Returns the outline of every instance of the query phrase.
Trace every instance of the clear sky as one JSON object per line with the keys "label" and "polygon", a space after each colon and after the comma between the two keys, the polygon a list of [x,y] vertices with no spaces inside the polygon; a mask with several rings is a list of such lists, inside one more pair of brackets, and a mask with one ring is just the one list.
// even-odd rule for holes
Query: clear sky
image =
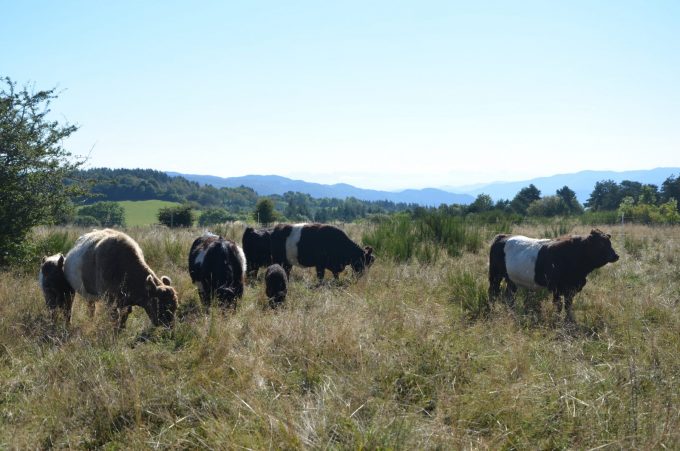
{"label": "clear sky", "polygon": [[680,165],[680,1],[407,1],[214,1],[0,1],[0,74],[22,84],[30,82],[40,89],[57,86],[62,92],[53,109],[56,118],[80,125],[80,130],[64,144],[75,154],[89,155],[88,166],[139,167],[227,177],[251,174],[276,174],[325,183],[344,182],[367,188],[391,189],[464,185],[499,180],[516,180],[589,169],[626,170]]}

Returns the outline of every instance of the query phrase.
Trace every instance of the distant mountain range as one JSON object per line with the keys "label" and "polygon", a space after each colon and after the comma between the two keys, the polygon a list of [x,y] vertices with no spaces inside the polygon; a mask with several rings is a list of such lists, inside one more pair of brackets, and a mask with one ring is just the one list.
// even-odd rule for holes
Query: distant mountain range
{"label": "distant mountain range", "polygon": [[175,172],[166,172],[171,176],[181,176],[189,180],[202,184],[208,184],[217,187],[235,187],[244,186],[252,188],[260,195],[283,194],[289,191],[306,193],[315,198],[341,198],[354,197],[358,199],[371,201],[388,200],[397,203],[413,203],[425,206],[437,206],[441,204],[469,204],[481,193],[490,195],[494,200],[505,199],[512,199],[519,190],[533,183],[538,188],[543,196],[554,194],[556,190],[566,185],[575,192],[579,201],[584,202],[588,199],[597,181],[609,180],[619,183],[624,180],[636,181],[646,184],[655,184],[659,186],[671,175],[680,175],[680,167],[671,167],[646,170],[622,171],[584,171],[568,174],[562,174],[512,182],[496,182],[465,187],[457,187],[451,186],[439,188],[411,189],[395,192],[359,188],[348,184],[341,183],[331,185],[307,182],[274,175],[252,175],[225,178],[207,175],[184,174]]}
{"label": "distant mountain range", "polygon": [[418,189],[409,189],[397,192],[384,191],[358,188],[344,183],[329,185],[296,180],[274,175],[252,175],[224,178],[214,176],[186,174],[167,172],[171,176],[182,176],[188,180],[217,187],[233,187],[245,186],[251,188],[260,195],[283,194],[288,191],[305,193],[315,198],[335,198],[344,199],[348,197],[354,197],[361,200],[376,201],[387,200],[397,203],[412,203],[427,206],[437,206],[441,204],[469,204],[474,200],[474,196],[467,194],[458,194],[434,188]]}
{"label": "distant mountain range", "polygon": [[451,187],[443,187],[444,190],[455,190],[475,197],[482,193],[490,195],[494,200],[505,199],[512,199],[519,190],[531,184],[535,185],[541,192],[541,196],[554,195],[556,191],[566,185],[575,192],[578,199],[582,203],[586,202],[598,181],[611,180],[619,183],[625,180],[635,181],[645,184],[654,184],[660,187],[663,182],[671,175],[680,175],[680,167],[669,167],[646,170],[620,171],[597,171],[587,170],[569,174],[561,174],[513,182],[495,182],[483,185],[478,185],[468,189]]}

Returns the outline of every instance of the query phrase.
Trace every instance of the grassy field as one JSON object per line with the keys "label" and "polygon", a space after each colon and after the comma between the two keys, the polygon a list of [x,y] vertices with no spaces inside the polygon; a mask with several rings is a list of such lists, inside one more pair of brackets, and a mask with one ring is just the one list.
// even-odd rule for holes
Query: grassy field
{"label": "grassy field", "polygon": [[121,201],[117,202],[125,209],[125,219],[128,227],[144,226],[158,223],[157,213],[158,214],[159,209],[168,207],[179,206],[180,204],[175,202],[156,200],[149,200],[145,201]]}
{"label": "grassy field", "polygon": [[[236,312],[202,311],[186,269],[186,255],[198,230],[169,231],[161,228],[132,228],[129,233],[141,244],[151,268],[172,278],[180,298],[178,322],[173,332],[151,328],[144,312],[136,308],[121,336],[115,337],[102,304],[91,321],[81,300],[77,297],[72,327],[51,326],[36,279],[37,270],[0,272],[0,448],[183,448],[278,449],[282,448],[497,449],[563,449],[680,448],[680,228],[608,227],[621,260],[594,272],[573,306],[578,325],[569,327],[556,315],[546,294],[530,295],[520,292],[514,311],[496,303],[489,317],[477,315],[486,299],[487,248],[453,257],[442,251],[433,263],[396,263],[380,256],[366,276],[355,282],[345,274],[339,282],[316,287],[313,269],[294,268],[286,307],[274,312],[267,308],[261,279],[250,284]],[[34,234],[37,242],[57,234],[70,243],[85,230],[41,229]],[[348,234],[359,241],[368,226],[347,225]],[[218,231],[240,242],[242,225]],[[528,225],[512,231],[537,236],[545,231]],[[578,227],[572,232],[587,233],[588,228]]]}

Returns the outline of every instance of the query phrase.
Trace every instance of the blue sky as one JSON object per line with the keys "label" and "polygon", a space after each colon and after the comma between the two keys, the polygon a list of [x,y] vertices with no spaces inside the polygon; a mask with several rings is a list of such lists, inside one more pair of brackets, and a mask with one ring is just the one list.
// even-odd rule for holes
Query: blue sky
{"label": "blue sky", "polygon": [[88,166],[139,167],[228,177],[250,174],[276,174],[325,183],[345,182],[368,188],[390,189],[464,185],[497,180],[516,180],[589,169],[626,170],[680,165],[680,1],[548,1],[488,2],[420,1],[266,2],[0,1],[0,75],[41,88],[57,86],[62,92],[52,109],[56,118],[80,125],[80,130],[64,144],[75,154],[89,156]]}

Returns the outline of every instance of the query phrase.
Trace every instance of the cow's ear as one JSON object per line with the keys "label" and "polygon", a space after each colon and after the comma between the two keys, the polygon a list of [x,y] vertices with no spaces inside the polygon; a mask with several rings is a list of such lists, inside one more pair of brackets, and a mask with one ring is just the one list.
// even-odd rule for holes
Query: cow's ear
{"label": "cow's ear", "polygon": [[611,239],[611,234],[606,234],[607,238],[610,239]]}
{"label": "cow's ear", "polygon": [[155,290],[156,286],[156,284],[152,275],[150,274],[146,277],[145,283],[147,290]]}
{"label": "cow's ear", "polygon": [[44,255],[41,260],[41,264],[44,264],[47,259],[46,255],[45,257]]}
{"label": "cow's ear", "polygon": [[167,276],[163,276],[162,275],[161,280],[164,285],[168,285],[168,286],[172,284],[172,280]]}
{"label": "cow's ear", "polygon": [[58,265],[58,266],[60,269],[63,268],[64,264],[64,258],[63,254],[59,254]]}

